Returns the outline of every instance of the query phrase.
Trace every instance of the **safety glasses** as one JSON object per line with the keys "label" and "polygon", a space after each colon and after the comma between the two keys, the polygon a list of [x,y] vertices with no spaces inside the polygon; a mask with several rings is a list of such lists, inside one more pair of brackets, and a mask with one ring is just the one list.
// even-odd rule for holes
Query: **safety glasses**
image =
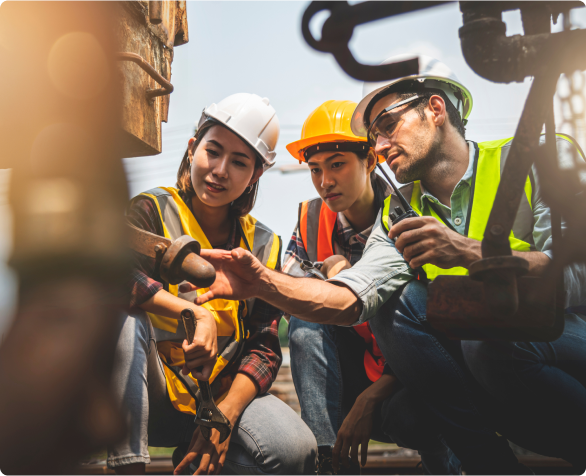
{"label": "safety glasses", "polygon": [[412,103],[417,100],[422,98],[422,96],[416,95],[392,105],[381,111],[373,121],[369,127],[367,133],[368,140],[371,147],[375,147],[379,136],[390,139],[398,123],[396,115],[388,114],[395,109],[407,104]]}

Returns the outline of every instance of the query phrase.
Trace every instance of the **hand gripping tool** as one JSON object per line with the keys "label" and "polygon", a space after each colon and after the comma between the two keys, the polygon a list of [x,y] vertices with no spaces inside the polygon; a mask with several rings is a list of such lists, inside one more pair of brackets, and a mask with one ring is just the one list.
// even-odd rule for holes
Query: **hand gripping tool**
{"label": "hand gripping tool", "polygon": [[[227,418],[218,408],[214,402],[209,381],[198,380],[199,387],[201,394],[201,401],[197,410],[195,422],[200,428],[202,434],[206,440],[210,439],[212,428],[216,428],[220,433],[220,443],[223,443],[230,435],[232,428],[230,421]],[[181,316],[189,344],[193,342],[196,326],[196,322],[194,313],[192,309],[187,308],[182,311]],[[201,367],[196,370],[200,371]]]}

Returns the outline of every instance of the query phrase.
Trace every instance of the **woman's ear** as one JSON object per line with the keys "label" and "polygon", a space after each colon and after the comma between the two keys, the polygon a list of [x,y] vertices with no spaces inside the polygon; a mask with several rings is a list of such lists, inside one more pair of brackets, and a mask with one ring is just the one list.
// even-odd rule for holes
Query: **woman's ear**
{"label": "woman's ear", "polygon": [[264,168],[262,167],[258,167],[260,168],[255,168],[253,175],[248,185],[249,186],[250,186],[257,182],[263,174],[264,172]]}
{"label": "woman's ear", "polygon": [[188,152],[189,162],[191,163],[193,159],[193,155],[194,151],[193,148],[193,144],[194,144],[196,139],[193,137],[191,137],[188,142],[188,146],[187,150]]}
{"label": "woman's ear", "polygon": [[375,168],[378,161],[378,157],[375,152],[373,148],[372,147],[369,151],[367,158],[367,171],[369,175]]}

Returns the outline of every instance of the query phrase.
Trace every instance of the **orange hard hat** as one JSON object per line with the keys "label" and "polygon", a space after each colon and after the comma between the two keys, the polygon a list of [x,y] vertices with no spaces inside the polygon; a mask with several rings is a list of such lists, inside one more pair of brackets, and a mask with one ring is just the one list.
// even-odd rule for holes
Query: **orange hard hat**
{"label": "orange hard hat", "polygon": [[369,147],[367,138],[356,136],[351,129],[351,118],[358,103],[350,101],[329,100],[324,103],[314,110],[308,117],[304,123],[301,133],[301,139],[288,144],[286,147],[293,157],[297,158],[300,163],[306,161],[305,152],[309,147],[315,146],[326,143],[354,143],[359,146],[356,150],[362,148],[367,151]]}

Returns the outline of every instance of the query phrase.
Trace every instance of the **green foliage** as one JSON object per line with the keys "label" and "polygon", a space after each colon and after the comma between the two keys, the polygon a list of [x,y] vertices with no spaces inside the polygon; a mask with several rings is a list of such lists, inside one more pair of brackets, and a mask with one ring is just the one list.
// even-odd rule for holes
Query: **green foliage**
{"label": "green foliage", "polygon": [[289,346],[288,335],[288,323],[283,317],[280,321],[278,329],[278,334],[281,347],[287,347]]}

